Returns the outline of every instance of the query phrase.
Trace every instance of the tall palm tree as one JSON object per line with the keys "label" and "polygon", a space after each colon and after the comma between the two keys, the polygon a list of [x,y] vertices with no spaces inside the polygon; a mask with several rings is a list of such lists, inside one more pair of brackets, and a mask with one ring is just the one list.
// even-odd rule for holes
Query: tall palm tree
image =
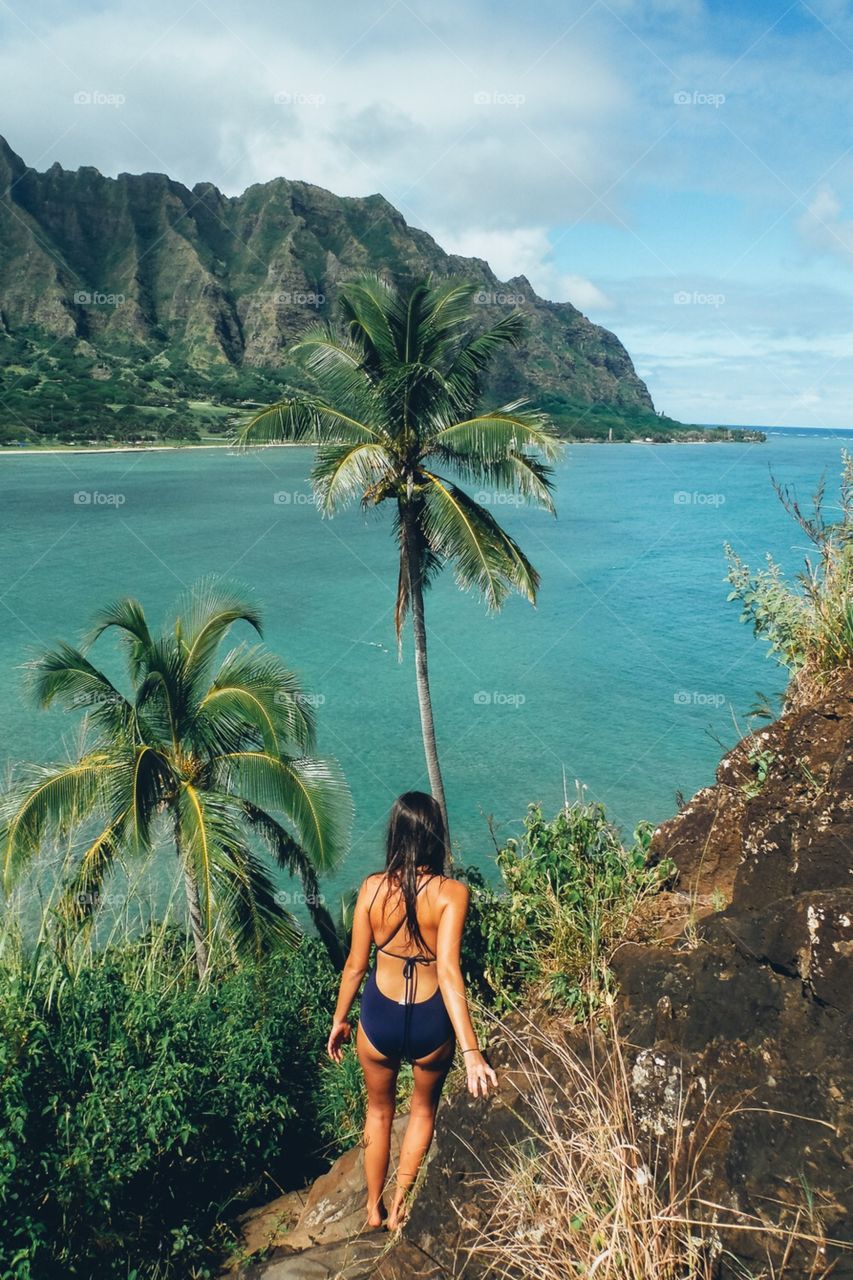
{"label": "tall palm tree", "polygon": [[411,609],[420,717],[430,786],[448,820],[430,696],[423,591],[442,564],[452,562],[459,587],[479,590],[490,608],[498,609],[511,589],[535,603],[539,576],[516,543],[486,508],[434,467],[493,490],[504,490],[553,512],[550,461],[562,446],[548,418],[517,401],[490,411],[480,411],[482,373],[502,347],[517,344],[524,330],[522,313],[514,311],[483,332],[475,333],[474,295],[478,286],[456,280],[436,284],[425,278],[400,288],[372,276],[342,285],[340,293],[341,329],[320,325],[308,331],[288,352],[313,380],[314,392],[295,393],[254,415],[238,434],[242,445],[287,441],[317,442],[318,447],[311,479],[320,510],[329,516],[357,495],[365,506],[391,500],[396,506],[394,528],[399,547],[399,575],[395,618],[398,646],[407,609]]}
{"label": "tall palm tree", "polygon": [[[61,898],[64,909],[73,913],[75,904],[92,902],[119,857],[149,853],[164,822],[171,833],[183,882],[199,977],[208,974],[210,941],[216,918],[221,919],[237,950],[258,952],[275,940],[293,943],[299,935],[294,919],[282,905],[268,868],[253,846],[257,836],[279,866],[302,878],[307,903],[325,943],[339,961],[336,930],[318,892],[317,874],[331,869],[345,849],[351,813],[350,795],[337,763],[310,757],[315,737],[314,714],[293,673],[261,644],[237,644],[217,663],[218,652],[235,622],[244,621],[260,635],[260,615],[251,602],[211,579],[199,583],[181,604],[174,624],[158,635],[152,634],[140,603],[127,597],[101,611],[80,649],[64,643],[35,660],[29,673],[38,705],[84,711],[84,744],[77,758],[58,764],[25,767],[0,806],[0,846],[4,888],[8,891],[47,838],[85,828],[87,841]],[[130,692],[125,694],[86,656],[90,646],[110,629],[121,637]]]}

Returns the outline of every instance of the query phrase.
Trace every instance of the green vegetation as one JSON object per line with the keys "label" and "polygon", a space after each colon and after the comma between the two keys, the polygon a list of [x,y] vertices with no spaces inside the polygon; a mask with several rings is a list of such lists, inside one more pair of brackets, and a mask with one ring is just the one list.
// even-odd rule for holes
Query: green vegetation
{"label": "green vegetation", "polygon": [[168,442],[192,444],[203,441],[224,443],[250,404],[265,403],[282,395],[287,384],[282,371],[242,369],[225,363],[198,370],[188,366],[178,351],[165,349],[155,353],[129,349],[96,350],[88,343],[68,338],[47,342],[37,330],[27,329],[2,337],[0,379],[3,413],[0,417],[0,445],[112,445]]}
{"label": "green vegetation", "polygon": [[[0,421],[0,446],[68,445],[73,447],[162,443],[225,443],[245,418],[246,410],[283,399],[292,389],[315,386],[304,367],[288,362],[265,368],[218,362],[193,367],[179,349],[167,346],[155,351],[125,347],[95,348],[85,341],[68,338],[48,340],[32,327],[0,338],[0,391],[4,411]],[[550,417],[559,435],[566,440],[630,442],[637,439],[657,442],[764,439],[762,432],[727,428],[713,429],[685,425],[643,406],[623,406],[600,402],[572,401],[561,395],[544,395],[537,403]]]}
{"label": "green vegetation", "polygon": [[[296,949],[277,938],[261,956],[212,951],[206,983],[199,985],[193,943],[182,928],[164,921],[135,936],[129,930],[99,949],[83,925],[70,933],[62,912],[49,902],[36,945],[23,943],[13,912],[7,912],[0,942],[0,1273],[18,1280],[51,1280],[54,1275],[155,1280],[215,1277],[236,1237],[230,1224],[241,1210],[303,1183],[359,1138],[363,1115],[363,1079],[353,1052],[338,1066],[325,1060],[324,1050],[338,974],[321,942],[306,937]],[[503,888],[490,888],[473,871],[471,921],[463,961],[485,1017],[532,998],[580,1018],[610,999],[608,959],[637,903],[662,883],[669,869],[647,865],[648,828],[642,828],[626,850],[599,806],[575,804],[546,822],[537,806],[529,811],[523,843],[509,842],[497,857]],[[398,1093],[404,1103],[411,1078],[403,1072]]]}
{"label": "green vegetation", "polygon": [[51,1280],[58,1276],[105,1280],[180,1280],[217,1276],[230,1233],[220,1224],[252,1200],[268,1199],[322,1169],[329,1077],[320,1067],[338,977],[321,946],[309,940],[264,962],[224,968],[203,988],[198,987],[191,948],[179,929],[122,942],[101,952],[79,947],[72,961],[43,940],[34,950],[18,947],[7,918],[0,962],[0,1274],[15,1280]]}
{"label": "green vegetation", "polygon": [[530,805],[522,840],[511,839],[496,853],[501,888],[492,888],[475,869],[466,873],[473,894],[463,960],[469,979],[488,1004],[501,1011],[531,992],[584,1018],[599,1007],[612,988],[608,959],[624,935],[626,924],[643,898],[657,891],[673,872],[668,862],[649,867],[650,824],[639,826],[628,849],[623,846],[618,829],[608,822],[603,805],[578,802],[563,808],[552,821],[545,821],[539,806]]}
{"label": "green vegetation", "polygon": [[423,591],[445,564],[452,564],[458,586],[479,591],[491,609],[498,609],[512,589],[534,603],[540,577],[521,550],[486,507],[433,467],[553,512],[551,470],[544,461],[558,457],[561,445],[547,416],[515,402],[490,410],[480,410],[483,373],[503,348],[517,346],[523,331],[523,315],[514,310],[486,331],[473,333],[475,285],[460,281],[416,280],[400,290],[373,276],[343,285],[339,296],[342,332],[323,325],[308,332],[290,351],[291,360],[302,362],[317,384],[317,394],[293,394],[253,416],[240,433],[241,445],[274,441],[315,442],[318,446],[311,477],[320,510],[329,516],[357,497],[365,507],[390,501],[394,508],[394,531],[400,550],[395,624],[399,643],[406,612],[412,613],[417,683],[424,747],[432,793],[439,802],[449,829],[430,698]]}
{"label": "green vegetation", "polygon": [[[90,915],[106,879],[122,858],[147,858],[158,841],[172,839],[184,885],[200,981],[206,978],[218,925],[227,946],[258,956],[276,942],[294,943],[299,933],[277,894],[270,872],[253,847],[252,837],[264,844],[279,868],[300,876],[319,930],[338,960],[337,937],[318,891],[317,873],[330,870],[345,850],[350,814],[350,795],[336,762],[309,757],[316,738],[313,711],[294,674],[261,645],[238,644],[217,666],[217,654],[235,624],[241,621],[260,633],[260,613],[251,602],[211,580],[199,583],[182,602],[174,623],[159,635],[152,634],[139,602],[124,598],[98,613],[83,649],[64,644],[38,658],[29,676],[37,703],[83,714],[80,754],[68,762],[21,767],[0,808],[4,890],[8,892],[32,859],[54,839],[84,833],[83,847],[70,853],[71,870],[58,910],[70,927]],[[87,649],[108,631],[119,634],[129,689],[125,694],[87,657]]]}
{"label": "green vegetation", "polygon": [[839,516],[830,522],[824,518],[825,478],[813,496],[811,514],[803,512],[793,491],[774,482],[774,487],[785,508],[816,548],[817,558],[807,557],[804,570],[796,577],[796,587],[788,584],[772,555],[767,554],[766,568],[753,572],[727,543],[725,548],[729,566],[728,579],[732,589],[727,599],[740,601],[742,608],[741,620],[752,625],[754,633],[770,641],[769,653],[793,675],[788,699],[794,701],[838,667],[849,667],[853,661],[853,455],[843,451]]}
{"label": "green vegetation", "polygon": [[[47,175],[30,168],[0,138],[0,184],[9,197],[0,203],[0,295],[3,299],[0,364],[27,374],[31,361],[16,344],[28,335],[48,370],[54,354],[64,361],[69,352],[94,363],[78,390],[98,396],[109,379],[118,394],[110,401],[130,406],[139,417],[132,430],[145,434],[156,429],[139,411],[151,402],[137,394],[147,377],[159,405],[186,417],[188,400],[208,400],[229,407],[241,399],[269,403],[281,397],[281,356],[313,322],[334,316],[340,283],[373,270],[399,282],[430,275],[440,281],[459,274],[474,284],[478,330],[490,328],[513,309],[523,309],[528,325],[524,347],[505,351],[488,376],[491,403],[552,394],[582,403],[653,411],[651,398],[620,341],[569,304],[540,299],[523,277],[502,285],[483,260],[449,255],[425,232],[412,228],[384,197],[342,198],[309,184],[277,178],[227,199],[209,182],[190,189],[159,174],[103,176],[90,167],[71,172],[53,166]],[[104,430],[94,414],[80,423],[74,398],[66,403],[55,383],[43,392],[37,383],[15,409],[30,410],[39,421],[23,423],[11,413],[0,424],[18,434],[26,424],[51,435],[59,425],[64,435]],[[192,418],[204,436],[209,425]],[[147,372],[137,379],[135,364]]]}
{"label": "green vegetation", "polygon": [[767,438],[760,430],[721,427],[715,428],[684,424],[646,406],[621,406],[598,402],[574,402],[560,395],[544,395],[536,402],[548,413],[562,437],[572,441],[601,442],[609,440],[618,443],[637,441],[660,443],[680,442],[763,441]]}

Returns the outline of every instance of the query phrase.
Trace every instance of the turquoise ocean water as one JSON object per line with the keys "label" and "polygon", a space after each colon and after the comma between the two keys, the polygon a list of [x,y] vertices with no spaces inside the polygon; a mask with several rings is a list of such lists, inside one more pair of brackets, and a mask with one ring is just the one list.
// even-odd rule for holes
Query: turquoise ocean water
{"label": "turquoise ocean water", "polygon": [[[643,817],[658,822],[675,810],[676,798],[710,782],[722,749],[740,737],[757,691],[779,693],[784,679],[726,599],[724,540],[756,564],[769,548],[790,570],[799,567],[807,550],[805,536],[787,519],[771,488],[770,471],[806,499],[826,469],[830,503],[836,502],[841,449],[848,437],[780,431],[763,444],[570,446],[557,474],[558,519],[500,502],[493,507],[542,573],[539,607],[513,599],[497,617],[443,576],[427,597],[431,671],[438,734],[459,861],[487,864],[492,847],[485,819],[491,814],[501,837],[518,832],[528,801],[539,800],[552,811],[578,779],[626,830]],[[328,889],[343,890],[378,863],[388,805],[402,789],[426,786],[409,640],[398,664],[393,629],[396,567],[389,512],[319,518],[308,489],[309,450],[280,448],[238,457],[223,451],[1,457],[0,684],[3,760],[55,758],[74,743],[70,719],[29,709],[21,694],[21,667],[42,646],[79,635],[96,605],[130,592],[159,620],[183,588],[211,571],[251,586],[265,610],[265,640],[298,670],[319,704],[321,750],[342,760],[356,800],[353,852]],[[110,644],[102,642],[105,666],[114,671]]]}

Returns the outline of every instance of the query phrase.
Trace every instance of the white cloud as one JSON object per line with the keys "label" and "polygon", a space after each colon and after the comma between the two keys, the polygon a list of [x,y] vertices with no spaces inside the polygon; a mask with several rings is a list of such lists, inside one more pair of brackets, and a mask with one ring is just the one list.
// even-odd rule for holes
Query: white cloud
{"label": "white cloud", "polygon": [[[488,259],[501,280],[524,274],[544,297],[568,301],[615,330],[645,371],[659,406],[684,418],[700,402],[737,421],[772,421],[775,413],[847,414],[853,390],[843,353],[853,331],[853,299],[840,288],[825,288],[834,261],[853,257],[853,160],[844,124],[853,112],[848,46],[853,34],[846,0],[820,0],[786,11],[772,24],[748,5],[730,6],[722,24],[702,0],[548,0],[528,8],[428,0],[416,6],[368,0],[360,4],[291,5],[286,15],[270,0],[211,0],[188,10],[167,0],[97,4],[84,0],[46,0],[24,12],[22,0],[0,7],[0,111],[10,144],[34,166],[92,164],[109,174],[156,169],[184,182],[213,181],[229,195],[280,175],[316,183],[343,195],[382,194],[451,251]],[[121,108],[74,108],[71,98],[78,89],[124,95]],[[675,291],[724,294],[725,304],[673,305]],[[692,229],[691,212],[706,199],[712,211]],[[675,92],[688,92],[689,104],[676,104]]]}
{"label": "white cloud", "polygon": [[498,278],[505,281],[521,275],[525,276],[540,296],[556,301],[568,301],[582,311],[608,311],[614,306],[604,290],[582,275],[561,272],[553,260],[552,247],[547,227],[520,227],[506,230],[472,229],[461,232],[450,230],[436,234],[436,239],[449,252],[467,257],[477,257],[486,259]]}
{"label": "white cloud", "polygon": [[853,262],[853,219],[842,219],[842,204],[834,190],[827,184],[819,188],[806,210],[797,221],[797,229],[805,244],[815,250],[839,257],[849,263]]}
{"label": "white cloud", "polygon": [[561,276],[558,295],[554,300],[560,301],[567,300],[584,312],[598,312],[612,310],[614,305],[606,293],[593,282],[579,275],[571,274]]}

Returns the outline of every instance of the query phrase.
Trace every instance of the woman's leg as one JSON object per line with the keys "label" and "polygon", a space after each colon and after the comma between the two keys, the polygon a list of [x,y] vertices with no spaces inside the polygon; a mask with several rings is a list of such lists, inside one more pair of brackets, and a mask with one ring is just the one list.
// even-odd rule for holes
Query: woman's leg
{"label": "woman's leg", "polygon": [[396,1082],[400,1064],[381,1055],[371,1043],[359,1023],[357,1035],[357,1051],[364,1075],[368,1099],[363,1141],[367,1197],[368,1225],[376,1227],[382,1224],[386,1216],[383,1200],[383,1192],[388,1170],[390,1155],[391,1129],[395,1112]]}
{"label": "woman's leg", "polygon": [[454,1056],[455,1040],[452,1036],[446,1043],[432,1053],[413,1064],[414,1083],[408,1123],[402,1144],[397,1175],[397,1186],[388,1221],[389,1230],[402,1225],[406,1197],[414,1184],[433,1137],[436,1113],[443,1085]]}

